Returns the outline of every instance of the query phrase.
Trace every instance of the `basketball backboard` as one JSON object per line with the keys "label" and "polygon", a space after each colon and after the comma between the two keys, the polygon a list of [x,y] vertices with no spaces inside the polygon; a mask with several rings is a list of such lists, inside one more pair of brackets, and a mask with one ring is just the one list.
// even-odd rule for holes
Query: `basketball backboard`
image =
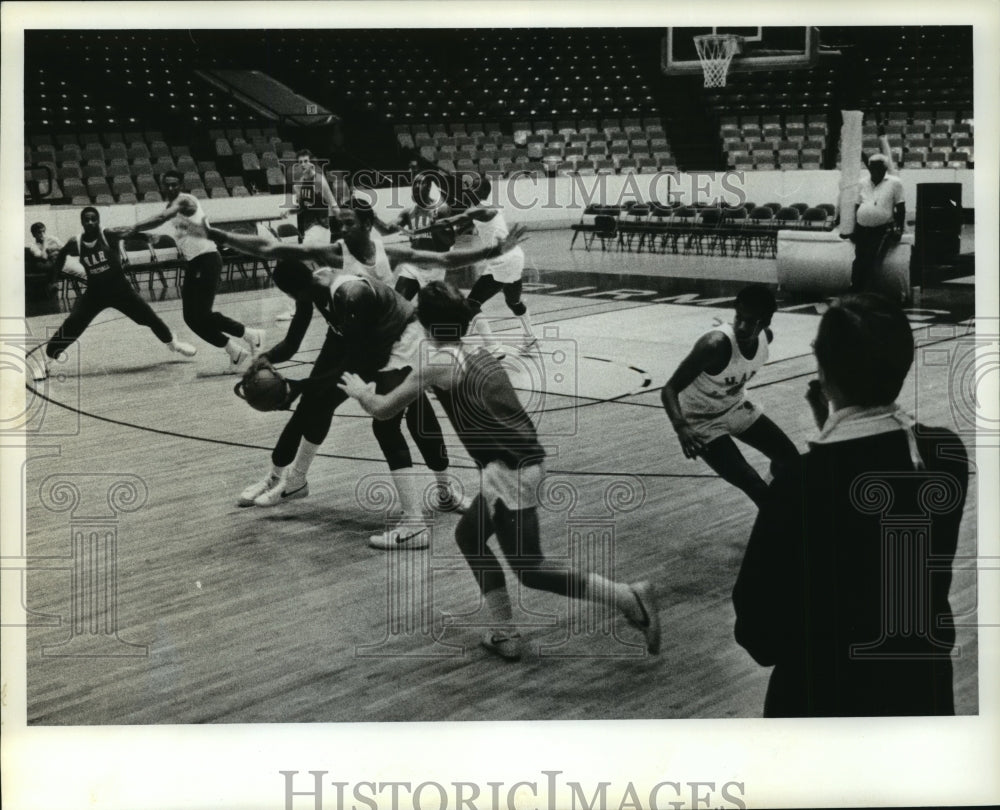
{"label": "basketball backboard", "polygon": [[819,34],[818,29],[800,26],[778,27],[762,26],[726,27],[705,27],[676,27],[668,28],[662,44],[662,67],[665,75],[701,74],[703,69],[693,40],[697,36],[707,34],[732,34],[740,37],[740,46],[729,65],[729,72],[790,69],[811,67],[818,59]]}

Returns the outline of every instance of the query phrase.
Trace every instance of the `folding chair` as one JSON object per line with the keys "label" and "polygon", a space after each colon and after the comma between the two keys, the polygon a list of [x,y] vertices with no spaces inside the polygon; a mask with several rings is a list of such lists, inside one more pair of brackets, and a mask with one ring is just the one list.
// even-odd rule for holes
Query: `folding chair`
{"label": "folding chair", "polygon": [[673,214],[673,207],[652,201],[649,205],[650,210],[646,225],[645,242],[650,253],[655,250],[658,241],[660,252],[665,251],[665,245],[670,233],[670,224]]}
{"label": "folding chair", "polygon": [[697,211],[697,215],[688,241],[689,245],[693,246],[697,255],[714,255],[717,248],[721,249],[721,253],[725,256],[725,247],[720,238],[723,213],[720,208],[705,208]]}
{"label": "folding chair", "polygon": [[158,275],[164,287],[168,286],[162,273],[156,266],[155,259],[150,244],[150,240],[146,235],[126,237],[119,242],[119,247],[123,268],[136,289],[139,289],[138,277],[139,273],[148,273],[148,288],[152,290],[154,272]]}
{"label": "folding chair", "polygon": [[175,287],[179,287],[181,271],[186,267],[186,263],[179,249],[173,236],[166,234],[153,234],[151,248],[156,266],[160,273],[162,279],[164,273],[174,271],[173,283]]}
{"label": "folding chair", "polygon": [[618,239],[618,221],[617,217],[604,213],[595,216],[594,225],[594,229],[588,234],[589,238],[585,242],[586,249],[590,250],[594,240],[600,239],[602,251],[606,250],[608,242],[616,243]]}
{"label": "folding chair", "polygon": [[802,212],[801,221],[803,228],[808,229],[827,229],[828,213],[820,207],[811,207]]}
{"label": "folding chair", "polygon": [[584,210],[578,223],[574,223],[571,227],[573,234],[569,248],[572,251],[578,236],[582,233],[585,233],[584,242],[585,248],[590,249],[587,246],[587,234],[591,233],[596,227],[595,218],[600,209],[600,206],[593,204],[587,206]]}
{"label": "folding chair", "polygon": [[682,236],[685,240],[685,251],[689,245],[696,219],[696,210],[688,206],[681,206],[673,211],[668,226],[666,238],[670,240],[671,252],[675,254],[679,253],[679,244]]}
{"label": "folding chair", "polygon": [[619,245],[625,247],[630,253],[637,237],[637,252],[641,252],[648,232],[647,228],[650,211],[650,206],[643,204],[633,204],[624,214],[624,218],[619,224]]}

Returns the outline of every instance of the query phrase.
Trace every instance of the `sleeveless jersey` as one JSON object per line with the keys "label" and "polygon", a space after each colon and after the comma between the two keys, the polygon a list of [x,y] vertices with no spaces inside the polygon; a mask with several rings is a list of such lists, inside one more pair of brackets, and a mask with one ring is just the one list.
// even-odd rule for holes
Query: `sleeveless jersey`
{"label": "sleeveless jersey", "polygon": [[449,390],[435,388],[435,393],[467,451],[481,468],[497,460],[512,469],[542,462],[545,452],[538,440],[535,426],[521,404],[506,372],[498,359],[481,347],[471,351],[463,347],[449,347],[442,349],[455,358],[456,366],[452,386]]}
{"label": "sleeveless jersey", "polygon": [[205,234],[206,217],[198,199],[186,194],[195,203],[196,211],[190,217],[179,212],[173,220],[176,235],[175,239],[179,250],[185,259],[189,261],[203,254],[217,251],[216,245]]}
{"label": "sleeveless jersey", "polygon": [[[480,265],[483,274],[493,275],[496,280],[506,283],[515,281],[520,278],[524,265],[524,254],[521,247],[517,246],[512,250],[498,257],[487,260]],[[490,220],[485,222],[473,220],[474,229],[479,240],[485,246],[490,246],[510,233],[502,211],[497,210],[495,215]],[[494,210],[477,206],[471,210]]]}
{"label": "sleeveless jersey", "polygon": [[126,280],[123,272],[118,245],[111,246],[102,233],[94,242],[88,244],[85,236],[82,232],[77,238],[77,245],[79,253],[79,260],[86,273],[88,282],[111,283],[117,279]]}
{"label": "sleeveless jersey", "polygon": [[369,264],[363,263],[352,254],[343,240],[339,240],[336,244],[340,245],[343,258],[343,272],[350,275],[363,276],[377,280],[388,285],[393,285],[393,275],[390,263],[381,240],[373,237],[372,241],[375,246],[375,254],[373,262]]}
{"label": "sleeveless jersey", "polygon": [[728,339],[731,350],[730,361],[720,374],[714,375],[703,372],[686,388],[680,392],[679,401],[685,416],[697,419],[717,416],[743,404],[746,384],[767,361],[769,352],[766,335],[762,331],[758,337],[758,347],[754,357],[750,360],[741,354],[731,324],[725,324],[708,332],[722,332]]}
{"label": "sleeveless jersey", "polygon": [[[363,343],[367,361],[377,370],[383,367],[387,362],[394,343],[399,339],[407,325],[416,319],[415,306],[386,284],[366,276],[352,275],[323,268],[314,272],[314,278],[329,289],[329,293],[320,301],[315,302],[315,307],[327,322],[331,330],[350,341]],[[367,285],[375,297],[372,317],[358,324],[359,329],[345,332],[343,320],[337,310],[334,299],[337,290],[343,285],[356,283]]]}
{"label": "sleeveless jersey", "polygon": [[301,235],[311,227],[318,224],[326,228],[330,227],[333,206],[323,202],[322,188],[318,176],[312,181],[306,181],[297,186],[296,190],[297,206],[297,225]]}

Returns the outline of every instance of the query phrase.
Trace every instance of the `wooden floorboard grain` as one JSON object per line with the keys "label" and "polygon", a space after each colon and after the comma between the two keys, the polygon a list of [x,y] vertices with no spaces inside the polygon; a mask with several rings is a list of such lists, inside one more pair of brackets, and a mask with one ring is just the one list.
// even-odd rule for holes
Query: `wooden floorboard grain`
{"label": "wooden floorboard grain", "polygon": [[[271,510],[235,506],[238,491],[262,474],[285,415],[256,413],[232,396],[233,377],[197,376],[221,354],[202,343],[195,361],[179,361],[143,330],[112,312],[100,316],[70,357],[65,379],[46,386],[45,432],[32,439],[26,481],[26,550],[39,563],[27,572],[26,604],[37,615],[62,617],[60,626],[34,625],[28,631],[28,722],[41,725],[759,717],[768,675],[733,641],[730,594],[755,512],[748,498],[684,456],[660,406],[657,390],[683,352],[727,305],[693,309],[539,291],[526,296],[537,324],[560,325],[560,337],[576,341],[584,361],[576,389],[546,398],[540,423],[551,475],[578,493],[572,510],[542,509],[543,546],[552,558],[573,564],[588,559],[622,581],[652,580],[661,600],[663,654],[644,657],[635,631],[600,610],[527,589],[514,589],[527,655],[517,665],[499,661],[477,645],[485,620],[475,585],[453,544],[454,515],[438,518],[430,551],[387,557],[365,545],[386,519],[358,496],[365,484],[387,477],[367,420],[352,403],[343,407],[311,471],[309,497]],[[815,368],[807,340],[818,318],[778,313],[780,353],[758,377],[750,394],[804,451],[814,430],[802,397]],[[74,594],[94,592],[75,579],[72,537],[96,533],[116,540],[116,635],[97,657],[69,656]],[[569,253],[561,234],[534,237],[529,244],[541,281],[579,270],[621,275],[666,273],[664,257]],[[954,581],[952,604],[963,615],[955,680],[959,713],[977,712],[976,580],[969,560]],[[911,377],[901,399],[929,423],[951,423],[948,366],[925,365]],[[219,308],[278,339],[282,330],[272,320],[287,304],[273,289],[220,295]],[[146,499],[135,511],[109,505],[108,487],[116,480],[140,481]],[[973,485],[963,522],[960,554],[975,556],[977,496]],[[446,426],[457,480],[474,491],[477,474]],[[323,338],[317,322],[287,374],[305,374]],[[45,490],[61,480],[80,488],[83,500],[76,509],[62,509]],[[634,504],[610,513],[604,497],[620,485],[633,486]],[[706,258],[699,266],[704,277],[733,278],[741,267]],[[487,304],[500,335],[517,334],[500,298]],[[176,299],[155,304],[172,328],[185,333]],[[510,358],[512,378],[528,380],[521,396],[532,397],[524,360]],[[33,318],[36,331],[57,325],[62,315]],[[92,546],[88,577],[107,562]],[[774,263],[760,261],[753,273],[766,281]],[[677,272],[698,276],[698,262],[686,261]],[[765,460],[749,450],[746,457],[764,472]]]}

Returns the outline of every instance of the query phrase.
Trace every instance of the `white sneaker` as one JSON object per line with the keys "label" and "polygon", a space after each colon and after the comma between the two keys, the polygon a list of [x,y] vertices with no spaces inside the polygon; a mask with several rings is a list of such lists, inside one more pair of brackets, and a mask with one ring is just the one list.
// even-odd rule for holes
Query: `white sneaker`
{"label": "white sneaker", "polygon": [[192,357],[196,355],[197,349],[194,345],[176,339],[167,344],[169,349],[186,357]]}
{"label": "white sneaker", "polygon": [[659,611],[655,594],[649,582],[641,582],[631,587],[639,612],[639,616],[634,618],[634,614],[626,613],[626,617],[630,624],[641,631],[644,635],[648,652],[652,655],[658,655],[661,645]]}
{"label": "white sneaker", "polygon": [[280,479],[272,486],[255,498],[253,504],[259,507],[271,507],[288,501],[306,497],[309,493],[308,483],[305,478],[289,477]]}
{"label": "white sneaker", "polygon": [[249,345],[252,357],[256,357],[261,352],[264,340],[266,334],[265,330],[259,329],[255,329],[247,327],[244,333],[243,340]]}
{"label": "white sneaker", "polygon": [[486,649],[509,661],[519,661],[522,655],[521,635],[516,631],[504,630],[488,630],[481,641],[481,645]]}
{"label": "white sneaker", "polygon": [[240,495],[237,502],[238,507],[246,507],[253,506],[256,498],[260,496],[272,488],[281,483],[281,477],[270,472],[265,478],[248,486]]}
{"label": "white sneaker", "polygon": [[49,378],[50,374],[50,361],[48,357],[43,354],[40,361],[35,361],[34,367],[32,373],[32,378],[34,382],[42,382]]}
{"label": "white sneaker", "polygon": [[534,335],[526,338],[524,342],[518,347],[519,354],[526,355],[538,352],[540,348],[538,340]]}
{"label": "white sneaker", "polygon": [[384,550],[416,550],[428,548],[430,540],[427,523],[409,520],[405,520],[379,534],[370,536],[369,541],[369,547]]}
{"label": "white sneaker", "polygon": [[275,317],[275,321],[279,323],[291,321],[294,315],[294,311],[290,310],[280,314]]}
{"label": "white sneaker", "polygon": [[231,340],[224,349],[231,360],[228,369],[228,373],[237,373],[241,364],[243,364],[250,356],[250,352]]}

